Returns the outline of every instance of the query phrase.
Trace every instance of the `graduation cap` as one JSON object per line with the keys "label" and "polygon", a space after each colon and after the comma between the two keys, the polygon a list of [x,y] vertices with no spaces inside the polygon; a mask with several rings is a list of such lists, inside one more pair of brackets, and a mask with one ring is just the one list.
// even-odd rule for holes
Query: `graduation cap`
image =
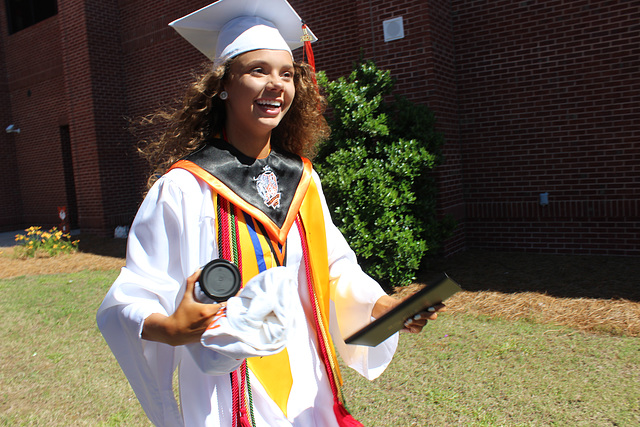
{"label": "graduation cap", "polygon": [[306,44],[309,63],[313,66],[313,58],[310,48],[310,43],[317,40],[314,34],[308,29],[299,16],[286,0],[220,0],[212,4],[183,17],[169,24],[183,37],[210,59],[218,66],[230,59],[243,53],[260,49],[283,50],[290,52]]}

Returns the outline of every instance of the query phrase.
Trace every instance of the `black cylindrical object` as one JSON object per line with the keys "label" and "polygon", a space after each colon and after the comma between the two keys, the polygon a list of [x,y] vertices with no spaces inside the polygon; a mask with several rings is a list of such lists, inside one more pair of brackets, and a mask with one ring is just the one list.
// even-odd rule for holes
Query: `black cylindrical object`
{"label": "black cylindrical object", "polygon": [[[227,300],[231,297],[237,294],[241,286],[241,278],[239,269],[235,264],[223,259],[215,259],[206,264],[203,268],[199,280],[199,287],[203,294],[211,300],[219,303]],[[196,289],[196,296],[198,296],[198,289]],[[203,302],[202,298],[198,298]]]}

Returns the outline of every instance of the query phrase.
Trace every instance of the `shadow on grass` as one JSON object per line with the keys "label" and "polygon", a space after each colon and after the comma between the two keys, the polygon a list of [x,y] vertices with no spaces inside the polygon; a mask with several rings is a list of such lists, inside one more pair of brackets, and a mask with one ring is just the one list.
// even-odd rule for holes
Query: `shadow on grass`
{"label": "shadow on grass", "polygon": [[[417,283],[427,283],[444,271],[457,281],[466,291],[493,291],[505,293],[537,292],[556,297],[577,298],[624,299],[640,302],[640,257],[623,257],[572,255],[556,255],[507,252],[497,252],[474,249],[448,257],[427,257],[425,265],[417,277]],[[75,238],[80,240],[79,247],[81,252],[120,258],[126,258],[126,239],[118,239],[81,234]]]}
{"label": "shadow on grass", "polygon": [[475,249],[448,257],[427,257],[426,266],[418,276],[418,282],[427,283],[440,272],[445,271],[467,291],[493,291],[505,293],[532,292],[544,293],[554,297],[612,299],[624,299],[640,302],[640,257],[620,257],[577,255],[555,255],[522,253],[496,252]]}
{"label": "shadow on grass", "polygon": [[125,258],[126,254],[126,249],[127,239],[118,239],[87,234],[81,234],[77,236],[73,236],[74,240],[79,240],[79,252],[88,253],[102,256],[106,256],[120,258]]}

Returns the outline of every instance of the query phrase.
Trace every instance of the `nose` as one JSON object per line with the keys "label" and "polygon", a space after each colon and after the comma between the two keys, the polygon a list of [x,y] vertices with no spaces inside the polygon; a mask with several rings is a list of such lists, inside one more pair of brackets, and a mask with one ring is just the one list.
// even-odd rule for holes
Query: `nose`
{"label": "nose", "polygon": [[267,85],[268,89],[269,89],[277,91],[282,91],[284,88],[284,84],[280,76],[273,75],[275,76],[272,76]]}

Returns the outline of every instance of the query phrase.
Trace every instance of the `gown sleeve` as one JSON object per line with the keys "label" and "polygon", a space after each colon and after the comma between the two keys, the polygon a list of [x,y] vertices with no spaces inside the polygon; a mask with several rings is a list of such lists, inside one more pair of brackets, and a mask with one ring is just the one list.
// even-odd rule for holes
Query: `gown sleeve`
{"label": "gown sleeve", "polygon": [[173,373],[183,352],[187,350],[204,364],[217,365],[219,369],[229,372],[237,363],[203,348],[199,343],[182,347],[173,347],[166,344],[144,340],[141,336],[144,320],[153,313],[171,315],[182,298],[187,278],[217,254],[213,232],[214,222],[211,194],[206,185],[201,185],[189,172],[177,170],[168,173],[154,185],[143,202],[132,225],[128,240],[126,265],[107,294],[97,313],[97,325],[130,383],[148,417],[157,426],[182,426],[183,421],[174,396],[172,383]]}
{"label": "gown sleeve", "polygon": [[330,332],[336,349],[347,365],[354,369],[366,378],[372,380],[381,375],[389,364],[396,350],[398,342],[398,332],[374,348],[356,345],[347,345],[343,340],[372,320],[371,315],[374,304],[382,296],[386,294],[377,282],[365,273],[357,263],[356,255],[351,249],[339,229],[333,224],[317,173],[313,171],[313,177],[319,191],[324,214],[327,237],[329,264],[329,276],[331,284],[331,311]]}

